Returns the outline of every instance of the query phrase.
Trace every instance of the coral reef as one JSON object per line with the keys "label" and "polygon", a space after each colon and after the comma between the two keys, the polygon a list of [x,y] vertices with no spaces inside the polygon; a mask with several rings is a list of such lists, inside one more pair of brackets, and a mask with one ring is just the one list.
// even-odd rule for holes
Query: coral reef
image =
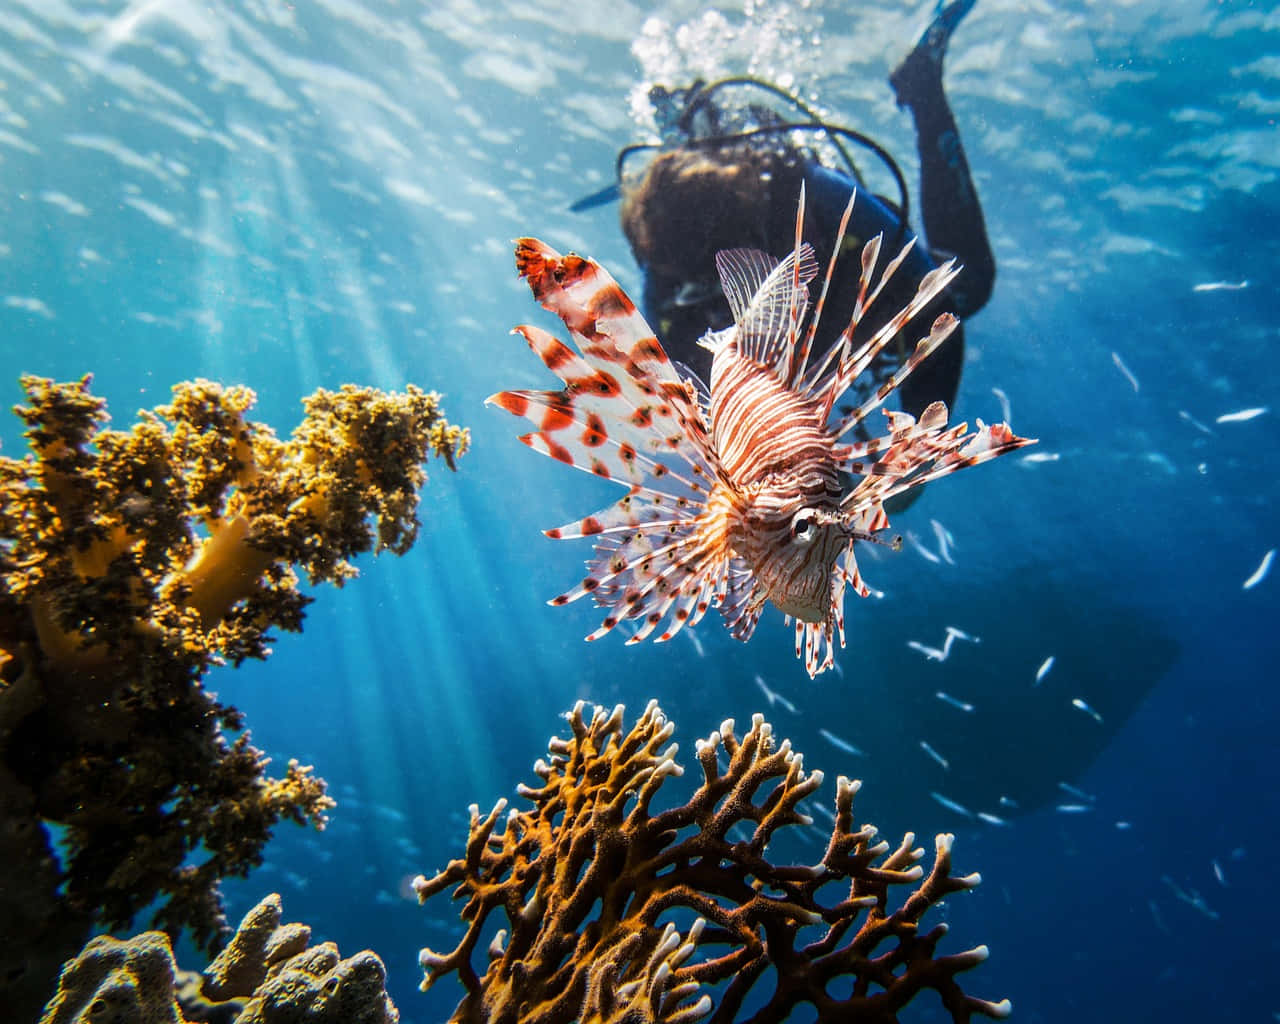
{"label": "coral reef", "polygon": [[342,583],[356,573],[349,559],[368,550],[405,552],[418,535],[417,502],[429,452],[453,462],[468,447],[468,434],[445,421],[436,396],[411,387],[397,395],[349,386],[305,399],[306,418],[287,441],[245,417],[255,398],[249,389],[198,381],[175,386],[172,403],[141,414],[129,431],[107,430],[105,402],[90,393],[88,377],[71,384],[24,376],[27,405],[17,407],[31,451],[24,459],[0,457],[0,848],[6,867],[0,886],[0,1003],[14,1011],[46,996],[58,965],[83,943],[95,922],[121,930],[154,901],[154,924],[175,935],[186,927],[203,946],[217,942],[227,931],[218,889],[219,878],[243,875],[258,864],[273,828],[281,819],[323,827],[331,801],[309,767],[290,761],[282,778],[267,776],[268,759],[250,744],[241,715],[203,687],[212,666],[266,656],[274,630],[300,630],[306,603],[294,566],[314,582]]}
{"label": "coral reef", "polygon": [[[421,952],[425,988],[455,971],[467,991],[451,1019],[470,1022],[593,1022],[784,1021],[799,1004],[810,1004],[821,1021],[888,1022],[922,990],[933,989],[955,1021],[1008,1015],[1011,1006],[965,995],[955,977],[986,959],[987,947],[936,957],[945,924],[921,932],[923,914],[949,894],[975,887],[980,877],[951,875],[951,835],[938,835],[933,866],[926,877],[911,833],[895,848],[877,838],[874,827],[853,825],[852,804],[859,783],[838,779],[834,827],[822,859],[815,865],[774,865],[764,855],[771,840],[783,827],[812,825],[800,806],[822,783],[822,772],[808,773],[787,740],[777,745],[762,715],[739,741],[729,720],[696,747],[703,781],[686,804],[651,814],[650,805],[667,776],[680,775],[672,729],[654,702],[625,734],[622,708],[597,709],[588,723],[580,702],[568,716],[573,736],[550,742],[550,761],[535,765],[543,785],[518,790],[533,808],[506,814],[503,831],[495,831],[505,800],[483,817],[473,805],[465,855],[430,879],[420,876],[413,882],[421,902],[453,886],[453,899],[464,899],[465,936],[450,953]],[[487,967],[478,975],[471,959],[495,910],[506,919],[487,947]],[[915,886],[897,908],[890,908],[891,889]]]}
{"label": "coral reef", "polygon": [[64,967],[53,999],[49,1001],[38,1024],[185,1024],[189,1022],[232,1024],[396,1024],[400,1015],[385,991],[385,970],[379,957],[367,950],[343,960],[332,942],[308,948],[310,928],[299,924],[282,925],[279,895],[272,893],[247,914],[228,947],[199,977],[177,971],[167,934],[149,931],[124,942],[105,935],[94,938]]}

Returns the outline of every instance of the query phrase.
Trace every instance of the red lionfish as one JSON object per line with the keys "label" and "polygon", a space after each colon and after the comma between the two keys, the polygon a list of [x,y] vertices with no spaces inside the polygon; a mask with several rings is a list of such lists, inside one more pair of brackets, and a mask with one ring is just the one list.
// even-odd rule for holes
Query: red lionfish
{"label": "red lionfish", "polygon": [[875,276],[882,240],[876,236],[862,248],[859,293],[851,321],[830,350],[810,366],[809,355],[853,202],[848,205],[812,317],[804,328],[817,261],[800,234],[805,205],[801,192],[794,251],[780,262],[757,250],[720,251],[715,260],[735,324],[701,340],[714,354],[708,399],[671,362],[655,334],[610,274],[595,262],[571,253],[565,257],[533,237],[516,241],[515,262],[539,303],[562,318],[579,351],[529,324],[515,329],[566,387],[558,391],[504,391],[486,400],[533,422],[539,429],[519,439],[534,450],[630,488],[617,503],[575,522],[544,532],[551,538],[595,537],[595,554],[580,585],[549,602],[561,606],[589,594],[609,613],[587,640],[595,640],[625,621],[638,626],[627,643],[641,642],[666,622],[656,641],[666,641],[717,605],[733,637],[749,640],[767,600],[795,620],[796,648],[812,678],[833,665],[833,636],[844,646],[843,596],[846,585],[868,596],[853,553],[857,541],[875,541],[889,525],[884,503],[896,494],[1033,442],[1013,434],[1007,424],[947,427],[947,407],[935,401],[919,417],[886,409],[887,434],[868,440],[850,440],[855,428],[954,331],[957,319],[943,313],[901,366],[857,409],[839,410],[838,401],[876,357],[959,272],[952,261],[927,273],[909,304],[855,350],[852,337],[861,319],[911,249],[911,242]]}

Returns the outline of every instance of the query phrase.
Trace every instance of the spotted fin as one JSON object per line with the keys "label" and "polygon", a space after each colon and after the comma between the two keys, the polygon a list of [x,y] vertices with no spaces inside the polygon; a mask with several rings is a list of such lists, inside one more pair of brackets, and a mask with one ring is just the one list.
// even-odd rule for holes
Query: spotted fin
{"label": "spotted fin", "polygon": [[516,267],[528,280],[536,298],[565,321],[579,352],[540,328],[525,325],[516,329],[549,369],[566,384],[561,391],[506,391],[491,396],[487,401],[532,421],[538,429],[520,439],[536,450],[588,472],[631,485],[673,477],[681,494],[703,490],[710,473],[705,425],[694,387],[680,376],[641,315],[613,278],[598,264],[574,255],[562,256],[535,239],[521,239],[516,246]]}
{"label": "spotted fin", "polygon": [[747,564],[741,558],[735,557],[729,561],[726,593],[721,612],[726,627],[735,639],[746,642],[753,633],[767,600],[767,595]]}
{"label": "spotted fin", "polygon": [[516,246],[516,264],[540,303],[564,321],[577,350],[538,327],[524,326],[515,329],[564,385],[562,391],[506,390],[487,401],[532,421],[538,429],[520,439],[530,447],[577,468],[628,485],[627,493],[612,505],[579,520],[545,531],[551,538],[595,537],[595,552],[580,583],[549,602],[560,606],[589,595],[610,612],[588,639],[597,639],[625,622],[636,626],[628,642],[640,642],[666,623],[659,642],[695,622],[725,597],[727,553],[717,532],[704,530],[705,502],[715,474],[698,390],[671,362],[642,316],[610,275],[595,262],[570,254],[564,257],[536,239],[520,239]]}
{"label": "spotted fin", "polygon": [[647,638],[666,620],[666,627],[656,640],[667,641],[686,625],[695,625],[712,606],[723,601],[727,559],[721,548],[708,544],[699,520],[674,518],[653,530],[640,529],[627,533],[601,535],[595,550],[595,557],[587,562],[588,573],[577,587],[551,600],[552,605],[563,605],[591,593],[596,603],[611,610],[604,620],[586,639],[595,641],[628,620],[638,626],[627,642],[636,643]]}

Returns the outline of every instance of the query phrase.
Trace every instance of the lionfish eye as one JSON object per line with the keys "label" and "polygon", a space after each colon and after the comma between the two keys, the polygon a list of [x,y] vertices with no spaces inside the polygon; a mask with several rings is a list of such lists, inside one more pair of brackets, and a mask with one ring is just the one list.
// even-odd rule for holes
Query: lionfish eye
{"label": "lionfish eye", "polygon": [[807,542],[812,540],[816,533],[816,515],[814,509],[803,509],[796,513],[792,520],[791,529],[792,539],[798,542]]}

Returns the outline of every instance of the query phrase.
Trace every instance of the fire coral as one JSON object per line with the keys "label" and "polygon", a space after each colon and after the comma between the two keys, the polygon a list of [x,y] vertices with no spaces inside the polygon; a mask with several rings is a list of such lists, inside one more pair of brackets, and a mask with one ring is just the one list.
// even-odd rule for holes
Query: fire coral
{"label": "fire coral", "polygon": [[[451,1020],[492,1024],[582,1022],[783,1022],[798,1004],[811,1004],[819,1021],[888,1022],[923,989],[934,989],[955,1022],[1008,1016],[1012,1006],[967,996],[955,979],[987,958],[986,947],[935,957],[945,924],[920,932],[924,912],[949,894],[975,887],[980,876],[951,876],[952,835],[937,836],[933,866],[926,877],[911,833],[893,850],[869,825],[854,829],[851,804],[860,784],[842,777],[837,782],[835,824],[823,857],[815,865],[774,865],[764,855],[770,841],[785,826],[813,824],[800,805],[822,784],[822,772],[804,773],[801,755],[775,740],[760,714],[740,741],[730,720],[695,747],[704,781],[685,805],[652,814],[649,805],[666,778],[683,772],[668,741],[675,730],[653,701],[629,732],[623,733],[623,708],[597,709],[588,723],[580,701],[568,717],[573,736],[549,743],[550,761],[535,765],[542,786],[518,788],[534,807],[506,814],[504,830],[495,832],[505,799],[483,818],[473,805],[466,853],[432,878],[414,879],[420,902],[451,887],[467,927],[461,942],[447,954],[422,949],[423,989],[456,971],[467,991]],[[494,910],[506,919],[488,946],[484,974],[477,974],[471,960]],[[916,886],[898,907],[890,909],[889,890],[904,885]]]}
{"label": "fire coral", "polygon": [[[66,384],[29,376],[21,380],[29,404],[17,407],[32,452],[23,459],[0,457],[0,862],[0,1003],[20,1015],[21,992],[47,994],[59,963],[79,947],[93,923],[122,929],[155,900],[154,922],[174,935],[185,928],[204,946],[228,932],[217,883],[257,867],[274,825],[282,818],[323,828],[332,801],[311,769],[291,760],[282,778],[266,776],[267,758],[250,744],[240,713],[204,689],[202,679],[213,665],[267,655],[273,629],[300,630],[305,604],[293,566],[316,582],[342,583],[356,573],[348,559],[368,550],[405,552],[416,539],[418,490],[427,478],[422,462],[432,452],[451,466],[468,445],[468,433],[445,421],[436,395],[411,387],[399,395],[348,386],[305,399],[306,418],[287,441],[244,417],[256,398],[251,390],[199,380],[175,386],[172,403],[144,413],[129,431],[108,430],[105,402],[89,393],[90,378]],[[56,853],[48,826],[57,826]]]}

